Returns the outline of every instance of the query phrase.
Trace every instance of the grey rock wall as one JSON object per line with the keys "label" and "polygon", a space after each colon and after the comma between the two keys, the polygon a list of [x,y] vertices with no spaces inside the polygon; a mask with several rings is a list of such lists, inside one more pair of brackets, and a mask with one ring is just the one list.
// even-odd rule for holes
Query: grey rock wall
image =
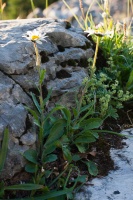
{"label": "grey rock wall", "polygon": [[[65,0],[65,1],[71,9],[68,8],[62,0],[60,0],[52,4],[46,9],[45,9],[42,11],[41,9],[37,8],[27,16],[27,18],[42,17],[50,17],[54,19],[65,19],[70,21],[75,27],[79,26],[73,15],[75,14],[78,18],[78,19],[82,24],[83,26],[83,22],[81,10],[79,5],[79,1],[75,0]],[[96,24],[100,22],[102,20],[102,16],[101,15],[103,11],[103,4],[104,0],[84,0],[83,3],[83,7],[85,15],[88,11],[89,8],[89,14],[88,12],[89,17],[91,15],[93,19]],[[119,20],[122,22],[128,17],[127,15],[128,5],[128,1],[126,0],[109,0],[110,6],[110,11],[111,15],[115,21],[116,23],[118,19]],[[130,17],[132,17],[131,4],[131,0],[130,3]],[[131,20],[130,18],[129,22]],[[99,5],[98,3],[99,1]]]}
{"label": "grey rock wall", "polygon": [[[32,123],[32,120],[25,107],[25,105],[29,106],[33,106],[33,104],[30,95],[30,91],[36,91],[38,82],[38,76],[35,67],[35,56],[33,44],[25,38],[21,37],[28,31],[31,31],[36,28],[40,28],[41,32],[46,32],[48,37],[47,41],[38,46],[41,57],[42,68],[46,69],[46,77],[44,83],[44,94],[48,89],[52,88],[52,99],[53,103],[61,98],[61,103],[70,105],[75,100],[73,98],[75,91],[77,92],[82,83],[82,81],[87,75],[87,69],[88,65],[87,62],[88,58],[92,57],[94,52],[92,50],[90,41],[85,37],[83,32],[75,29],[66,21],[46,19],[28,19],[26,20],[17,20],[1,21],[0,24],[1,29],[0,30],[0,144],[2,141],[4,128],[9,126],[10,136],[7,159],[4,170],[1,175],[0,179],[10,179],[17,173],[21,172],[25,164],[25,161],[22,155],[24,151],[30,148],[35,148],[36,140],[36,130]],[[63,95],[67,95],[64,98]]]}

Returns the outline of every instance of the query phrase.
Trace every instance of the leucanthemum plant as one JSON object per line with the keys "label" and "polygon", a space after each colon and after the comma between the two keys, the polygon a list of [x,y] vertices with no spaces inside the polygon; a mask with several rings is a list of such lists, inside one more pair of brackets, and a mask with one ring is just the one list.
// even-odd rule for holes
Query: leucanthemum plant
{"label": "leucanthemum plant", "polygon": [[43,33],[42,35],[41,31],[37,30],[39,29],[35,29],[32,31],[27,31],[27,33],[21,37],[24,37],[31,41],[32,42],[33,42],[34,47],[36,55],[36,67],[37,65],[40,69],[41,61],[40,55],[38,51],[37,44],[35,43],[42,44],[42,40],[43,41],[47,42],[46,38],[49,36],[46,36],[46,33]]}
{"label": "leucanthemum plant", "polygon": [[46,33],[42,34],[38,29],[34,29],[33,31],[27,31],[27,33],[21,37],[24,37],[33,42],[35,42],[39,44],[42,44],[42,41],[48,42],[47,41],[45,38],[49,37],[45,35],[47,34]]}
{"label": "leucanthemum plant", "polygon": [[105,26],[104,28],[104,23],[99,23],[96,27],[95,25],[95,29],[94,27],[93,29],[89,27],[88,30],[84,31],[84,32],[88,34],[87,37],[95,35],[93,36],[96,36],[96,46],[95,53],[93,61],[93,64],[91,68],[91,76],[90,74],[91,78],[94,74],[96,70],[96,63],[98,52],[98,50],[101,38],[103,37],[107,37],[112,38],[114,34],[114,31],[112,30],[106,30]]}
{"label": "leucanthemum plant", "polygon": [[[43,122],[42,118],[43,120],[44,109],[43,94],[42,87],[45,76],[46,70],[41,68],[41,57],[39,53],[38,46],[37,48],[37,43],[40,44],[42,44],[42,41],[47,42],[46,38],[48,38],[48,36],[46,36],[46,33],[42,33],[39,29],[35,29],[32,31],[27,31],[27,33],[21,37],[24,37],[31,41],[33,44],[35,50],[36,56],[36,68],[38,72],[39,78],[39,83],[38,87],[39,95],[39,102],[40,106],[39,104],[40,109],[39,111],[41,116],[40,117],[40,129],[38,138],[39,142],[38,146],[39,146],[41,152],[42,147],[43,137]],[[36,102],[37,100],[34,94],[31,94],[33,99],[33,101],[35,104],[36,106]]]}

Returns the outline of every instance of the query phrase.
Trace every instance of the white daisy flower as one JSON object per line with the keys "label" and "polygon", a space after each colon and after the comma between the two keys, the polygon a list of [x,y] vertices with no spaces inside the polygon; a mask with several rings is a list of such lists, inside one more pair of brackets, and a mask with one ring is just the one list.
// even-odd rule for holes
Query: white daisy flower
{"label": "white daisy flower", "polygon": [[33,42],[37,42],[38,44],[42,44],[41,40],[44,41],[48,42],[47,41],[45,38],[49,37],[45,35],[47,34],[46,33],[42,34],[41,32],[36,29],[32,30],[34,31],[27,31],[26,35],[21,36],[24,37]]}
{"label": "white daisy flower", "polygon": [[89,37],[91,35],[95,35],[100,37],[107,36],[112,37],[113,35],[113,31],[107,31],[105,32],[101,30],[96,30],[89,28],[87,28],[89,29],[83,32],[88,33],[87,37]]}

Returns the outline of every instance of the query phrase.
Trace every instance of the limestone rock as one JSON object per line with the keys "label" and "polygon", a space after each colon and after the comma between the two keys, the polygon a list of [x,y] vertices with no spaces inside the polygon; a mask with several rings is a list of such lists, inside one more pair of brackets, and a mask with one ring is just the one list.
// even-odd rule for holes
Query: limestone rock
{"label": "limestone rock", "polygon": [[114,170],[110,171],[110,172],[107,177],[99,178],[94,178],[91,182],[90,181],[88,186],[85,186],[82,188],[82,192],[77,193],[75,196],[74,200],[100,200],[98,199],[107,200],[129,200],[133,199],[133,148],[133,128],[122,131],[122,134],[127,135],[129,138],[123,140],[124,146],[124,148],[120,149],[111,149],[111,157],[114,162],[115,166]]}
{"label": "limestone rock", "polygon": [[[44,9],[43,14],[44,17],[50,17],[54,19],[65,19],[69,21],[76,27],[80,27],[73,15],[75,14],[82,25],[84,24],[81,11],[79,4],[79,1],[75,0],[71,1],[72,0],[65,0],[65,1],[71,9],[68,8],[62,0],[60,0],[52,4],[46,9]],[[103,4],[101,3],[105,1],[98,0],[100,1],[93,0],[95,1],[89,0],[84,0],[83,3],[84,14],[86,15],[87,14],[89,8],[89,14],[88,12],[89,17],[91,15],[93,19],[96,24],[100,22],[102,20],[102,16],[101,15],[103,11],[102,10],[98,4],[98,1],[101,6],[103,9]],[[121,20],[120,21],[127,17],[126,15],[127,13],[127,9],[126,11],[127,5],[127,0],[111,0],[110,3],[110,7],[111,17],[112,15],[114,19],[117,23],[117,20]]]}
{"label": "limestone rock", "polygon": [[[0,179],[11,179],[16,173],[19,174],[24,169],[25,161],[22,155],[24,151],[30,148],[35,148],[37,134],[32,122],[32,120],[25,107],[26,106],[34,107],[29,93],[37,90],[38,80],[38,76],[35,64],[35,54],[32,42],[22,37],[27,31],[31,31],[36,28],[39,28],[41,32],[46,32],[48,37],[46,43],[45,41],[40,45],[38,47],[41,58],[41,67],[46,70],[46,76],[44,82],[44,92],[47,92],[48,89],[52,88],[53,92],[51,97],[53,104],[61,98],[60,102],[64,105],[71,105],[74,103],[73,99],[74,95],[78,92],[83,80],[88,74],[87,69],[88,65],[87,61],[94,53],[91,47],[91,43],[84,35],[83,31],[74,28],[67,22],[63,20],[43,19],[28,19],[24,20],[15,20],[1,21],[0,24],[1,29],[0,30],[0,74],[0,142],[2,142],[3,134],[5,127],[9,127],[10,138],[7,157],[4,169],[0,177]],[[67,98],[63,97],[65,94]]]}

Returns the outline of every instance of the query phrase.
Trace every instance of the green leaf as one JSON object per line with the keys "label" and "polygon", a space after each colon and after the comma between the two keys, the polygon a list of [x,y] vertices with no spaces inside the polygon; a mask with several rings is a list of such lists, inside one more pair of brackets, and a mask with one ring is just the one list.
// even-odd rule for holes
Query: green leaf
{"label": "green leaf", "polygon": [[79,125],[80,124],[75,124],[72,128],[72,130],[78,130],[80,128]]}
{"label": "green leaf", "polygon": [[52,174],[53,170],[46,170],[45,173],[45,177],[48,178],[50,178],[48,177]]}
{"label": "green leaf", "polygon": [[78,155],[76,154],[72,156],[72,160],[76,162],[77,161],[81,160],[81,157]]}
{"label": "green leaf", "polygon": [[30,149],[28,150],[26,150],[23,155],[27,160],[35,164],[38,164],[37,160],[38,158],[37,159],[37,154],[36,150]]}
{"label": "green leaf", "polygon": [[1,182],[0,183],[0,197],[1,199],[4,195],[4,191],[5,189],[4,185],[4,181],[3,181]]}
{"label": "green leaf", "polygon": [[72,191],[71,187],[70,189],[66,189],[59,191],[51,191],[47,192],[43,195],[35,197],[24,198],[10,199],[11,200],[47,200],[51,198],[60,197],[63,195],[67,195],[68,193],[72,192]]}
{"label": "green leaf", "polygon": [[0,172],[3,170],[6,158],[8,149],[9,136],[9,132],[8,128],[5,128],[4,133],[2,144],[2,147],[0,151]]}
{"label": "green leaf", "polygon": [[75,144],[78,149],[80,153],[85,153],[86,151],[86,149],[84,145],[82,144],[76,143],[78,144]]}
{"label": "green leaf", "polygon": [[44,148],[43,153],[43,157],[53,152],[54,152],[54,151],[56,148],[57,147],[53,144],[51,144],[45,147]]}
{"label": "green leaf", "polygon": [[37,184],[19,184],[19,185],[5,186],[5,190],[27,190],[25,191],[32,190],[36,190],[41,189],[45,186]]}
{"label": "green leaf", "polygon": [[83,112],[88,111],[88,109],[92,107],[94,104],[95,103],[91,103],[87,105],[86,105],[82,107],[81,106],[80,113],[81,114]]}
{"label": "green leaf", "polygon": [[34,124],[35,124],[40,127],[40,122],[38,112],[33,110],[30,108],[26,106],[25,107],[30,113],[34,118]]}
{"label": "green leaf", "polygon": [[25,167],[26,172],[33,173],[37,172],[38,168],[39,167],[35,164],[30,162],[26,164]]}
{"label": "green leaf", "polygon": [[64,106],[58,105],[56,105],[50,112],[45,119],[46,120],[51,117],[53,113],[64,108]]}
{"label": "green leaf", "polygon": [[103,121],[102,119],[98,118],[91,118],[86,120],[85,120],[80,123],[80,126],[86,129],[93,129],[98,128],[102,125]]}
{"label": "green leaf", "polygon": [[39,83],[42,84],[44,80],[46,72],[46,70],[45,69],[41,69],[40,72],[39,76],[40,75],[39,79]]}
{"label": "green leaf", "polygon": [[62,119],[58,119],[60,120],[56,121],[51,129],[47,140],[45,144],[45,146],[47,146],[51,144],[52,143],[53,143],[61,137],[64,133],[64,128],[66,125],[66,120]]}
{"label": "green leaf", "polygon": [[97,139],[99,138],[99,134],[97,132],[93,131],[91,131],[92,135]]}
{"label": "green leaf", "polygon": [[130,73],[126,86],[128,90],[131,86],[132,84],[133,86],[133,69]]}
{"label": "green leaf", "polygon": [[73,182],[74,182],[77,181],[75,182],[85,183],[87,179],[88,176],[86,175],[80,175],[82,176],[78,176],[76,179],[75,178]]}
{"label": "green leaf", "polygon": [[72,108],[72,109],[75,119],[78,115],[78,111],[74,108]]}
{"label": "green leaf", "polygon": [[49,162],[53,162],[57,160],[58,159],[57,155],[53,154],[49,154],[51,155],[46,156],[44,160],[43,161],[47,163]]}
{"label": "green leaf", "polygon": [[52,93],[52,89],[51,88],[48,92],[47,97],[44,99],[43,104],[45,106],[47,102],[50,98]]}
{"label": "green leaf", "polygon": [[89,173],[94,176],[96,176],[98,174],[98,170],[96,164],[94,162],[90,161],[87,162],[83,162],[87,165]]}
{"label": "green leaf", "polygon": [[41,108],[39,104],[35,95],[36,94],[31,93],[32,99],[36,107],[40,114],[41,114]]}
{"label": "green leaf", "polygon": [[119,117],[117,113],[117,109],[116,109],[111,106],[109,106],[107,113],[107,117],[111,117],[115,119],[117,119]]}
{"label": "green leaf", "polygon": [[52,126],[51,120],[49,119],[45,120],[44,123],[43,127],[44,133],[43,131],[44,138],[48,135],[49,135],[50,130]]}
{"label": "green leaf", "polygon": [[71,114],[70,110],[64,107],[61,111],[64,116],[64,117],[67,121],[68,124],[70,124],[71,118]]}
{"label": "green leaf", "polygon": [[63,153],[64,156],[66,160],[70,163],[72,160],[72,156],[70,150],[65,147],[62,147]]}
{"label": "green leaf", "polygon": [[78,137],[77,137],[74,143],[76,144],[77,143],[91,143],[96,141],[95,137],[91,135],[86,136],[88,135],[83,135]]}
{"label": "green leaf", "polygon": [[66,195],[62,195],[62,196],[59,197],[61,198],[57,197],[50,198],[47,200],[60,200],[58,199],[62,200],[66,200]]}

